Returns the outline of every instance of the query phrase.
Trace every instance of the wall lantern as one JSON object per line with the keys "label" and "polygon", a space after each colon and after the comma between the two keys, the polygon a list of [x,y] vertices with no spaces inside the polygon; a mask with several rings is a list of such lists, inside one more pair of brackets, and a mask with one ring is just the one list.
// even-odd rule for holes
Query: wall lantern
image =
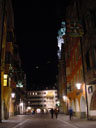
{"label": "wall lantern", "polygon": [[63,101],[66,102],[67,100],[67,96],[64,95],[63,97]]}
{"label": "wall lantern", "polygon": [[15,93],[11,93],[11,96],[14,100],[15,96]]}
{"label": "wall lantern", "polygon": [[4,81],[3,86],[7,86],[8,75],[6,74],[4,74]]}
{"label": "wall lantern", "polygon": [[23,102],[22,102],[18,105],[23,106]]}
{"label": "wall lantern", "polygon": [[57,101],[56,104],[57,107],[61,106],[60,105],[60,101]]}
{"label": "wall lantern", "polygon": [[78,89],[82,88],[81,87],[81,83],[76,83],[77,90]]}

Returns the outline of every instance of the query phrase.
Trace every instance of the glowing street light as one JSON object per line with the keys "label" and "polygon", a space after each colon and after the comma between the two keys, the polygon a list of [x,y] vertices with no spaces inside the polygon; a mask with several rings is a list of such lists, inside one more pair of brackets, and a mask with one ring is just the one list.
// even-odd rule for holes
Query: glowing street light
{"label": "glowing street light", "polygon": [[7,82],[8,76],[7,74],[4,74],[4,79],[3,86],[7,86]]}
{"label": "glowing street light", "polygon": [[59,108],[60,104],[60,101],[57,101],[56,103],[56,107],[57,105]]}
{"label": "glowing street light", "polygon": [[78,89],[82,88],[81,87],[81,83],[76,83],[77,90]]}
{"label": "glowing street light", "polygon": [[67,96],[64,95],[63,97],[63,101],[66,102],[67,100]]}
{"label": "glowing street light", "polygon": [[23,102],[22,102],[18,105],[23,106]]}
{"label": "glowing street light", "polygon": [[11,97],[14,98],[15,98],[15,93],[11,93]]}

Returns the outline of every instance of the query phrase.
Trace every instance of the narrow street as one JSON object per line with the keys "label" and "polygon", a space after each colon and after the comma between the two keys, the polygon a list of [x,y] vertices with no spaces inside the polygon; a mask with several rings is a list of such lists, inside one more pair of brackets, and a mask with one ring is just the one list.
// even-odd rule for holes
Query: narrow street
{"label": "narrow street", "polygon": [[1,122],[0,124],[0,128],[96,128],[96,121],[92,121],[82,120],[75,117],[72,117],[74,118],[70,121],[68,116],[61,114],[60,114],[56,120],[55,115],[53,119],[51,119],[50,115],[44,114],[36,114],[34,115],[19,115],[15,117],[13,117],[8,120],[3,120],[2,124]]}

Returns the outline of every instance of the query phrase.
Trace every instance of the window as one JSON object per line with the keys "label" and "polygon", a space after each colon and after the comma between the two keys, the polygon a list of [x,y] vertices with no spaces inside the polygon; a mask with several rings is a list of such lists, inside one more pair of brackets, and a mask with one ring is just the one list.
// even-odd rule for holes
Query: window
{"label": "window", "polygon": [[92,57],[93,67],[95,67],[96,65],[96,48],[95,46],[92,50]]}
{"label": "window", "polygon": [[92,10],[90,10],[91,17],[91,21],[93,29],[95,26],[96,28],[96,11]]}
{"label": "window", "polygon": [[13,36],[12,32],[7,32],[7,42],[12,42],[13,40]]}
{"label": "window", "polygon": [[83,25],[84,34],[86,34],[86,25],[85,20],[87,19],[83,19],[82,23]]}
{"label": "window", "polygon": [[7,82],[8,76],[7,74],[4,74],[4,81],[3,86],[7,86]]}
{"label": "window", "polygon": [[88,86],[88,93],[92,93],[93,91],[93,89],[91,85],[89,88]]}
{"label": "window", "polygon": [[86,60],[87,70],[91,69],[90,68],[90,62],[89,51],[87,51],[86,55],[85,58],[86,56]]}
{"label": "window", "polygon": [[10,64],[12,59],[11,54],[10,52],[6,52],[5,59],[5,64]]}
{"label": "window", "polygon": [[35,92],[35,95],[37,95],[37,92]]}

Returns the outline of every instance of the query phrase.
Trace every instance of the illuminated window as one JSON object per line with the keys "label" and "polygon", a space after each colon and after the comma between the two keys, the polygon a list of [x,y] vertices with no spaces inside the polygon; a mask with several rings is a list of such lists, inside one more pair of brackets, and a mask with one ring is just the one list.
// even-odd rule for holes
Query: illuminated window
{"label": "illuminated window", "polygon": [[4,81],[3,86],[7,86],[7,81],[8,75],[6,74],[4,74]]}

